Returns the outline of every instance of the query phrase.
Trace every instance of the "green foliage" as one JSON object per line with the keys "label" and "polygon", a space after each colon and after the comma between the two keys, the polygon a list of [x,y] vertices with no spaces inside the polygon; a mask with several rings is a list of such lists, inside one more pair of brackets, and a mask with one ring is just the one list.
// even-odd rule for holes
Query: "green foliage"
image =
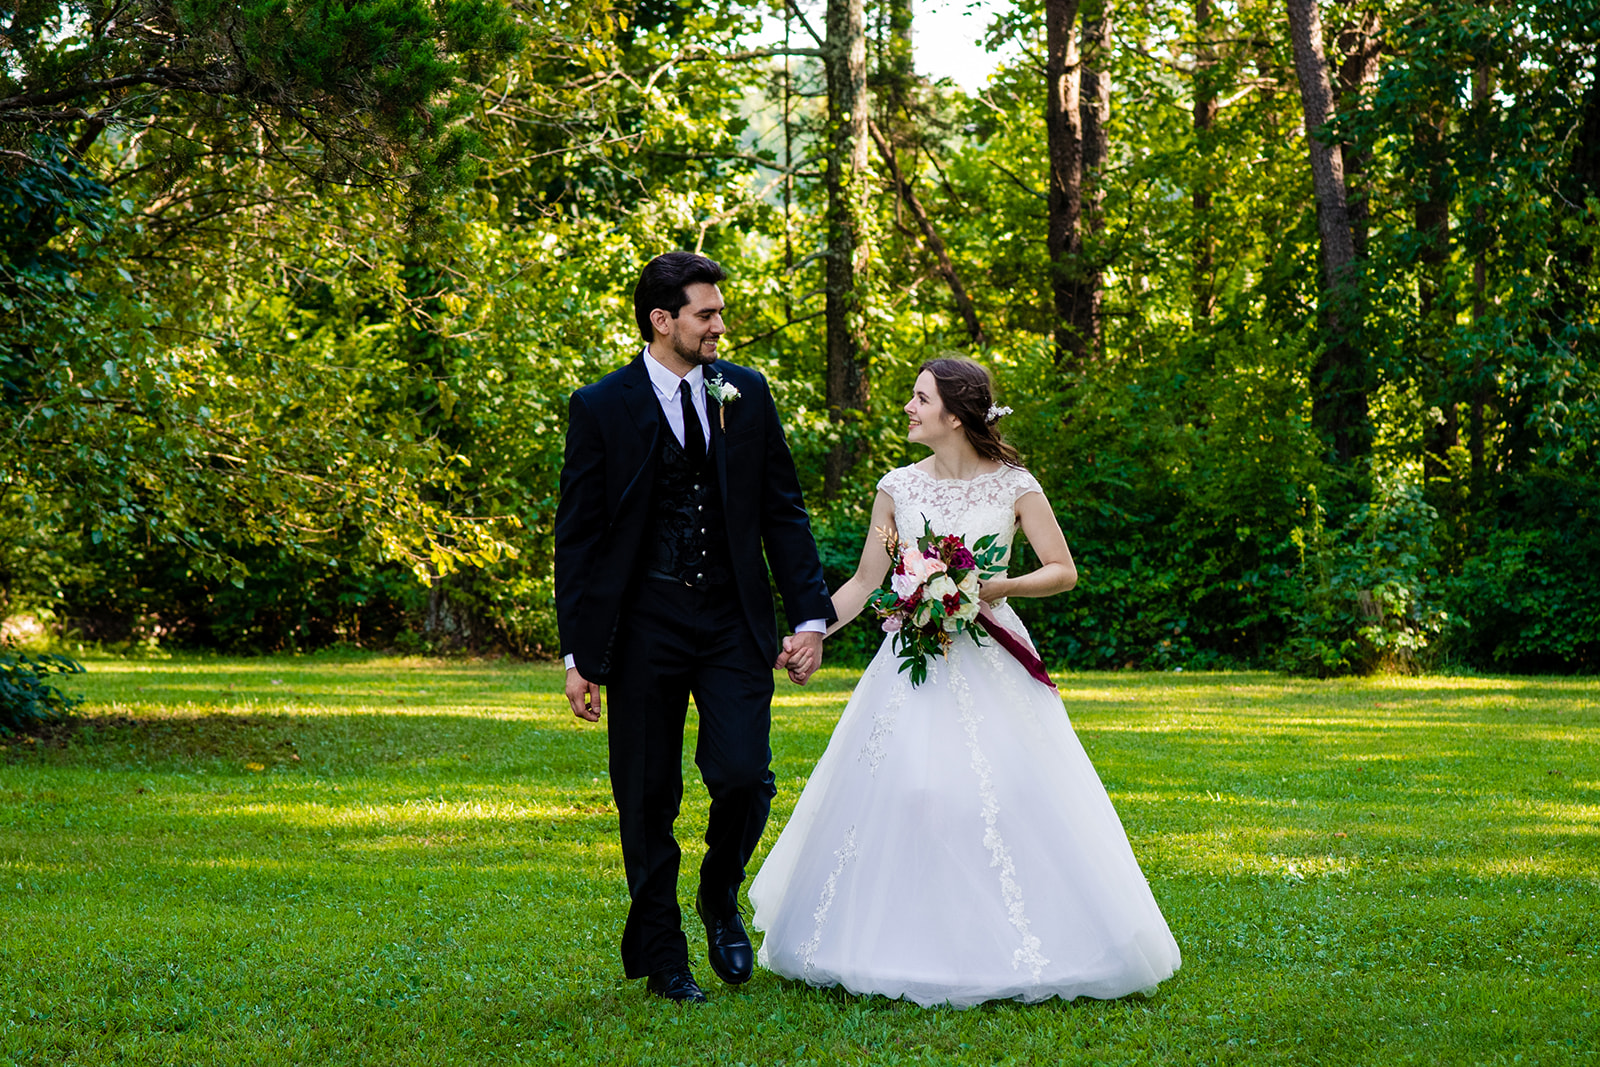
{"label": "green foliage", "polygon": [[[1083,367],[1058,366],[1044,227],[1049,179],[1039,64],[1008,60],[978,96],[874,67],[872,113],[947,249],[990,340],[974,349],[922,229],[875,163],[859,303],[869,322],[869,408],[830,415],[821,316],[827,255],[819,63],[751,55],[759,10],[743,3],[511,8],[485,0],[386,0],[346,4],[182,4],[153,20],[107,19],[100,3],[21,4],[0,45],[0,507],[0,578],[8,611],[43,611],[69,633],[109,619],[171,642],[235,649],[307,648],[327,641],[477,643],[537,656],[555,649],[550,544],[567,396],[636,352],[628,295],[642,262],[668,248],[699,248],[730,267],[727,355],[769,375],[806,491],[830,586],[854,572],[876,478],[913,458],[898,407],[921,359],[958,349],[985,361],[1014,413],[1002,425],[1047,489],[1081,568],[1077,591],[1020,608],[1047,659],[1083,667],[1279,666],[1318,675],[1453,662],[1483,669],[1594,670],[1599,573],[1586,565],[1600,444],[1600,95],[1592,4],[1379,2],[1384,42],[1374,82],[1341,90],[1336,121],[1360,229],[1358,379],[1369,384],[1371,456],[1334,465],[1310,418],[1318,392],[1318,233],[1293,63],[1280,9],[1170,5],[1116,11],[1109,160],[1095,176],[1078,269],[1104,272],[1104,344]],[[996,17],[988,33],[999,54],[1034,55],[1043,44],[1043,5],[1027,0]],[[830,638],[829,662],[864,663],[883,638],[865,623]],[[823,500],[823,460],[842,445],[860,457],[838,497]],[[886,12],[872,12],[869,56],[898,56]],[[1353,37],[1329,20],[1328,53],[1339,63]],[[1194,125],[1198,97],[1219,102],[1209,129]],[[1433,208],[1442,212],[1442,245],[1419,228]],[[106,87],[160,68],[166,81]]]}
{"label": "green foliage", "polygon": [[[387,401],[407,380],[375,340],[390,328],[325,285],[318,256],[361,260],[359,229],[394,231],[390,189],[402,191],[413,214],[473,175],[477,141],[460,120],[479,97],[469,82],[488,76],[523,38],[500,5],[479,0],[350,4],[190,4],[138,19],[96,3],[22,7],[0,42],[0,130],[74,122],[85,111],[57,106],[81,100],[99,108],[85,128],[14,144],[0,182],[0,383],[6,423],[0,441],[0,506],[56,516],[59,537],[83,536],[87,555],[161,548],[186,558],[191,568],[243,587],[251,576],[244,557],[266,545],[287,559],[360,567],[396,561],[424,576],[498,559],[508,550],[495,525],[438,506],[462,460],[427,436],[415,412]],[[323,299],[326,320],[309,324],[306,304]]]}
{"label": "green foliage", "polygon": [[52,674],[83,674],[83,666],[70,658],[47,653],[35,655],[0,646],[0,736],[8,736],[16,732],[24,732],[64,719],[84,698],[70,696],[48,681]]}
{"label": "green foliage", "polygon": [[1455,656],[1462,661],[1525,671],[1579,670],[1589,674],[1600,670],[1600,590],[1591,576],[1600,546],[1600,524],[1596,520],[1600,491],[1596,478],[1572,472],[1530,478],[1507,513],[1526,518],[1522,523],[1491,529],[1446,588],[1451,614],[1463,624],[1452,638]]}
{"label": "green foliage", "polygon": [[[76,163],[0,176],[0,199],[22,223],[0,245],[0,353],[7,433],[0,441],[0,481],[14,505],[63,514],[65,527],[82,529],[90,544],[155,542],[189,553],[197,566],[242,584],[250,572],[232,546],[266,545],[328,563],[330,541],[350,523],[365,535],[367,560],[398,560],[424,573],[495,559],[505,549],[492,525],[440,509],[426,497],[432,486],[450,486],[462,459],[425,435],[416,413],[386,400],[407,375],[380,346],[386,327],[362,321],[363,311],[345,305],[318,322],[291,296],[260,294],[245,314],[232,317],[225,336],[173,344],[188,333],[170,309],[157,311],[123,266],[118,240],[138,241],[122,217],[133,204],[107,205],[103,186],[82,178]],[[63,252],[50,244],[57,239],[82,241]]]}
{"label": "green foliage", "polygon": [[398,183],[417,204],[472,177],[479,141],[459,121],[476,100],[470,88],[519,47],[524,36],[497,0],[357,0],[353,2],[262,0],[241,4],[206,0],[172,5],[149,17],[135,17],[101,0],[75,0],[61,5],[26,4],[12,14],[0,57],[0,130],[73,122],[87,114],[56,106],[67,102],[94,108],[92,141],[106,126],[139,131],[170,178],[193,168],[212,169],[226,156],[250,154],[336,184],[363,185]]}
{"label": "green foliage", "polygon": [[1431,542],[1438,516],[1413,487],[1387,485],[1378,500],[1357,510],[1346,527],[1330,533],[1323,526],[1321,507],[1314,490],[1308,504],[1308,523],[1294,532],[1294,543],[1301,557],[1295,572],[1298,596],[1289,634],[1279,653],[1281,664],[1291,672],[1323,677],[1354,673],[1369,673],[1381,667],[1406,670],[1426,665],[1425,653],[1448,621],[1447,614],[1430,602],[1438,596],[1437,558]]}

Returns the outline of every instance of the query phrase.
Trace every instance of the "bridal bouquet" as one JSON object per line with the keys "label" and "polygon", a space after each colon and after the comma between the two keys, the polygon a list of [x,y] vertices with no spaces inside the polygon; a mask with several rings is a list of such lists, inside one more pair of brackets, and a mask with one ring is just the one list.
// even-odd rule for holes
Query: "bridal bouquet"
{"label": "bridal bouquet", "polygon": [[891,644],[902,661],[900,672],[909,671],[913,687],[926,680],[928,655],[945,655],[956,634],[967,632],[981,645],[977,620],[980,611],[979,582],[1000,573],[1005,548],[992,533],[979,539],[969,548],[958,535],[937,536],[924,516],[925,530],[914,546],[884,532],[885,545],[893,562],[889,588],[874,593],[867,603],[883,618],[883,630],[893,635]]}

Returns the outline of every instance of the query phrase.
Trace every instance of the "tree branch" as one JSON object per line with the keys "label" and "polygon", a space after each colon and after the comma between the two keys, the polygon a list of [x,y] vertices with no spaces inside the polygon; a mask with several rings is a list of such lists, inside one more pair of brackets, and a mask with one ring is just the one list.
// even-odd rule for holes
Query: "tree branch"
{"label": "tree branch", "polygon": [[1040,200],[1048,201],[1048,196],[1031,187],[1022,179],[1001,164],[990,158],[989,164],[999,170],[1014,182],[1019,188]]}
{"label": "tree branch", "polygon": [[50,92],[26,94],[0,99],[0,114],[55,105],[90,95],[101,94],[138,85],[155,85],[167,88],[188,88],[214,92],[222,88],[226,83],[204,78],[213,71],[206,69],[186,70],[167,68],[153,68],[148,70],[93,82],[87,82]]}
{"label": "tree branch", "polygon": [[792,326],[826,314],[826,308],[799,317],[794,318],[765,333],[749,339],[734,346],[729,350],[735,352],[745,347],[771,338]]}
{"label": "tree branch", "polygon": [[806,157],[796,166],[788,167],[752,154],[736,152],[725,153],[697,152],[654,151],[649,154],[665,158],[699,160],[740,160],[784,174],[803,177],[816,177],[816,172],[800,169],[814,159],[815,154]]}
{"label": "tree branch", "polygon": [[827,46],[824,40],[814,29],[798,6],[797,0],[787,0],[788,5],[807,33],[816,44],[818,48],[818,56],[822,55]]}
{"label": "tree branch", "polygon": [[975,345],[986,346],[987,340],[971,300],[964,288],[949,256],[943,241],[934,227],[918,197],[902,174],[892,147],[884,137],[876,123],[869,120],[868,131],[886,164],[900,196],[918,223],[928,248],[936,259],[938,273],[945,279],[960,312],[970,338]]}

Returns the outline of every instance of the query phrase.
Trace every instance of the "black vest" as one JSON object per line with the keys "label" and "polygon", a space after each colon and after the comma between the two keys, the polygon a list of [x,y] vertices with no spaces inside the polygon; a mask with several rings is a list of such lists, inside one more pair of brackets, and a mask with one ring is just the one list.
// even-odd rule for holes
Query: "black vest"
{"label": "black vest", "polygon": [[647,576],[678,581],[695,587],[729,584],[733,578],[723,509],[714,460],[709,453],[699,464],[692,463],[664,420],[659,430],[647,547],[643,554]]}

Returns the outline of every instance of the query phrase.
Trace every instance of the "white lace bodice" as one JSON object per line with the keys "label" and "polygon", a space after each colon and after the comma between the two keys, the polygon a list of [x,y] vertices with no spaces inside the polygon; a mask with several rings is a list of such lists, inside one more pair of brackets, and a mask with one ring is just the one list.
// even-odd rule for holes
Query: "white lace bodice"
{"label": "white lace bodice", "polygon": [[1008,466],[968,479],[939,479],[913,465],[892,470],[879,481],[878,488],[893,497],[895,522],[902,540],[913,542],[924,532],[924,517],[937,535],[959,534],[969,547],[984,535],[993,534],[1005,550],[1004,561],[1008,561],[1017,526],[1015,510],[1016,500],[1030,492],[1043,492],[1039,483],[1027,470]]}

